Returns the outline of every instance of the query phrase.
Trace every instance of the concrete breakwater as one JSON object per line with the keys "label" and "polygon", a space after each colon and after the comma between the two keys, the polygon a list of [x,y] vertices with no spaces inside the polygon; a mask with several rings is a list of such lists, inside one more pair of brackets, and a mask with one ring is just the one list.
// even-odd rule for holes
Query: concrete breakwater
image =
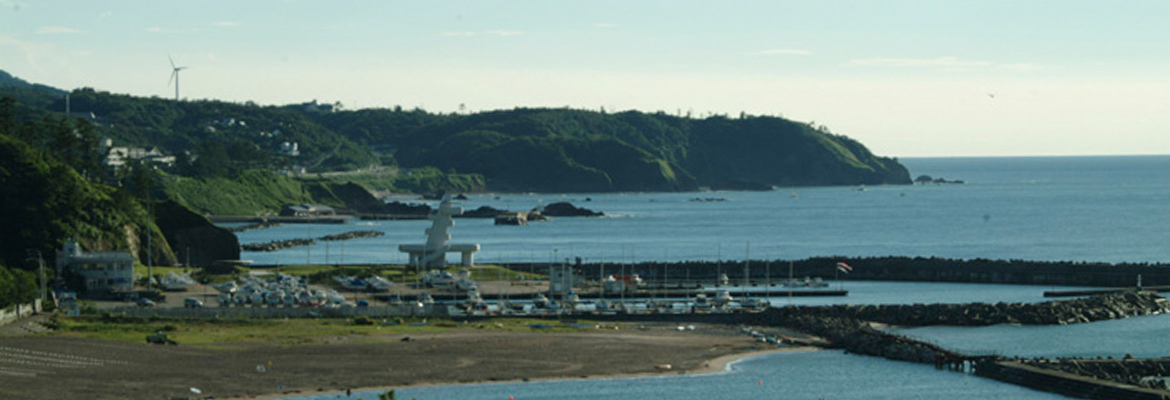
{"label": "concrete breakwater", "polygon": [[980,326],[1001,324],[1050,325],[1063,325],[1170,312],[1170,301],[1150,292],[1120,292],[1111,294],[1078,299],[1037,303],[993,303],[947,304],[883,305],[840,305],[809,307],[787,307],[768,310],[777,318],[785,319],[795,316],[817,316],[847,318],[904,326],[951,325],[960,326]]}
{"label": "concrete breakwater", "polygon": [[963,371],[1040,390],[1086,398],[1101,399],[1170,399],[1170,392],[1164,391],[1161,381],[1151,381],[1148,377],[1170,375],[1170,360],[1156,360],[1089,363],[1076,361],[1057,363],[1012,361],[995,354],[964,354],[929,343],[875,329],[870,321],[904,325],[985,325],[1001,323],[1044,324],[1066,324],[1170,312],[1167,300],[1151,292],[1129,292],[1095,296],[1091,298],[1031,304],[985,304],[943,305],[790,307],[771,309],[759,313],[742,315],[746,322],[756,325],[781,326],[819,336],[829,341],[829,347],[840,348],[852,353],[875,356],[896,360],[931,364],[936,367]]}
{"label": "concrete breakwater", "polygon": [[1144,387],[1072,373],[1050,369],[1008,360],[989,360],[978,364],[975,370],[976,375],[1003,382],[1071,397],[1101,400],[1163,400],[1170,399],[1170,391]]}
{"label": "concrete breakwater", "polygon": [[1075,358],[1048,359],[1044,358],[1017,360],[1018,363],[1043,369],[1061,371],[1077,375],[1118,382],[1149,388],[1166,390],[1170,388],[1165,380],[1154,378],[1159,377],[1170,377],[1170,358],[1148,359],[1127,358],[1121,359],[1097,359]]}

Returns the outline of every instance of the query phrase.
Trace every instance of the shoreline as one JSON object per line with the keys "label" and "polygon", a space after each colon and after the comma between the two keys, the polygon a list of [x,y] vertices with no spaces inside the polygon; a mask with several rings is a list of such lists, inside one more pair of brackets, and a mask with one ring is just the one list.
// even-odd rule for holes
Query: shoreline
{"label": "shoreline", "polygon": [[800,346],[783,348],[761,349],[749,351],[742,353],[722,355],[709,360],[702,367],[688,371],[680,371],[664,370],[657,372],[624,374],[620,373],[583,377],[548,377],[525,379],[493,380],[486,380],[467,382],[448,381],[444,382],[422,382],[413,384],[392,386],[377,386],[350,388],[352,396],[344,396],[347,391],[339,389],[319,391],[311,393],[300,391],[245,397],[227,397],[222,400],[276,400],[312,396],[337,396],[341,399],[351,399],[360,393],[364,395],[370,392],[378,394],[393,390],[427,387],[475,385],[488,384],[511,384],[527,382],[570,381],[676,376],[698,376],[728,372],[734,364],[759,357],[781,353],[817,351],[823,349],[815,346]]}

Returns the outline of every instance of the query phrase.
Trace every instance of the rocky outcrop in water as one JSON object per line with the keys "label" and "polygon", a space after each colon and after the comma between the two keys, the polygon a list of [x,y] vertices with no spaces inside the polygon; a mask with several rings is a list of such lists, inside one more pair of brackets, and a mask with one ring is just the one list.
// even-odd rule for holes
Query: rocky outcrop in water
{"label": "rocky outcrop in water", "polygon": [[421,204],[405,203],[398,201],[387,203],[382,208],[381,213],[385,214],[402,215],[427,215],[432,212],[432,208],[426,204]]}
{"label": "rocky outcrop in water", "polygon": [[337,234],[328,235],[320,238],[320,240],[327,241],[337,241],[371,237],[377,237],[385,235],[385,232],[368,230],[366,231],[353,231]]}
{"label": "rocky outcrop in water", "polygon": [[309,246],[316,242],[312,239],[290,239],[288,240],[284,240],[261,243],[253,243],[241,245],[240,248],[244,251],[266,252],[275,251],[302,246]]}
{"label": "rocky outcrop in water", "polygon": [[507,210],[497,209],[493,207],[485,205],[473,210],[464,212],[464,213],[455,217],[464,218],[495,218],[502,215],[513,213]]}
{"label": "rocky outcrop in water", "polygon": [[546,205],[541,211],[544,216],[555,217],[593,217],[604,216],[603,212],[597,212],[584,208],[577,207],[567,202],[557,202]]}

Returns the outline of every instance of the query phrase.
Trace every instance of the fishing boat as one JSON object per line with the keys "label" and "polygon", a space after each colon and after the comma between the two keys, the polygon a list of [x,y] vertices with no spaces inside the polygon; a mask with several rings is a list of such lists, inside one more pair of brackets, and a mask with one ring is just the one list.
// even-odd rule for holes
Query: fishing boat
{"label": "fishing boat", "polygon": [[422,280],[425,286],[434,288],[447,289],[452,288],[456,279],[454,275],[449,272],[442,270],[430,270],[423,276]]}
{"label": "fishing boat", "polygon": [[698,310],[709,309],[713,306],[712,305],[705,293],[699,293],[695,295],[692,303],[693,307]]}
{"label": "fishing boat", "polygon": [[182,291],[186,290],[188,286],[194,284],[194,280],[185,275],[180,275],[173,272],[170,272],[159,281],[159,285],[166,291]]}
{"label": "fishing boat", "polygon": [[365,281],[369,290],[376,292],[384,292],[388,291],[393,287],[394,283],[380,276],[373,276]]}
{"label": "fishing boat", "polygon": [[729,291],[727,290],[719,290],[716,294],[714,301],[715,306],[719,307],[723,307],[727,305],[734,300]]}
{"label": "fishing boat", "polygon": [[533,298],[533,303],[534,307],[539,308],[550,308],[551,302],[543,293],[539,293]]}
{"label": "fishing boat", "polygon": [[360,278],[348,276],[338,276],[333,278],[342,288],[348,291],[364,291],[369,286],[366,282]]}

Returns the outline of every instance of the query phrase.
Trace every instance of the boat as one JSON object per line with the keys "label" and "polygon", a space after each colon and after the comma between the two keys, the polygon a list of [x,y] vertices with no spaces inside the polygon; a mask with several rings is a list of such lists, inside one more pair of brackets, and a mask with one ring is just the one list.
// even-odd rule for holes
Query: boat
{"label": "boat", "polygon": [[696,309],[708,309],[712,307],[712,305],[705,293],[699,293],[694,296],[693,302],[693,307]]}
{"label": "boat", "polygon": [[434,298],[428,293],[425,292],[421,294],[420,293],[417,304],[419,307],[430,306],[435,304]]}
{"label": "boat", "polygon": [[166,291],[182,291],[186,290],[188,286],[189,286],[195,283],[189,276],[181,275],[171,272],[170,272],[159,281],[159,285]]}
{"label": "boat", "polygon": [[721,307],[726,305],[734,300],[729,291],[727,290],[719,290],[716,294],[714,301],[714,305]]}
{"label": "boat", "polygon": [[553,302],[550,301],[549,298],[542,293],[538,293],[533,299],[533,303],[534,307],[539,308],[551,308]]}
{"label": "boat", "polygon": [[474,309],[481,310],[486,308],[486,304],[477,290],[472,290],[467,292],[467,303],[470,309]]}
{"label": "boat", "polygon": [[370,291],[380,292],[384,292],[388,291],[392,288],[394,284],[390,281],[380,276],[373,276],[365,281]]}
{"label": "boat", "polygon": [[457,278],[453,282],[454,287],[459,290],[466,291],[476,290],[478,287],[478,283],[471,279],[471,274],[470,270],[466,269],[462,269],[459,274]]}
{"label": "boat", "polygon": [[740,303],[741,307],[749,309],[754,309],[765,308],[770,307],[770,303],[766,300],[756,300],[758,299],[748,297]]}
{"label": "boat", "polygon": [[579,295],[572,291],[569,291],[564,297],[562,301],[571,307],[581,302]]}
{"label": "boat", "polygon": [[364,291],[369,286],[366,282],[360,278],[348,276],[338,276],[333,279],[344,289],[350,291]]}
{"label": "boat", "polygon": [[239,286],[233,281],[229,281],[223,283],[210,285],[218,292],[221,293],[231,294],[236,292]]}
{"label": "boat", "polygon": [[441,270],[430,270],[423,276],[422,281],[426,287],[447,289],[452,288],[456,279],[454,275],[449,272]]}

